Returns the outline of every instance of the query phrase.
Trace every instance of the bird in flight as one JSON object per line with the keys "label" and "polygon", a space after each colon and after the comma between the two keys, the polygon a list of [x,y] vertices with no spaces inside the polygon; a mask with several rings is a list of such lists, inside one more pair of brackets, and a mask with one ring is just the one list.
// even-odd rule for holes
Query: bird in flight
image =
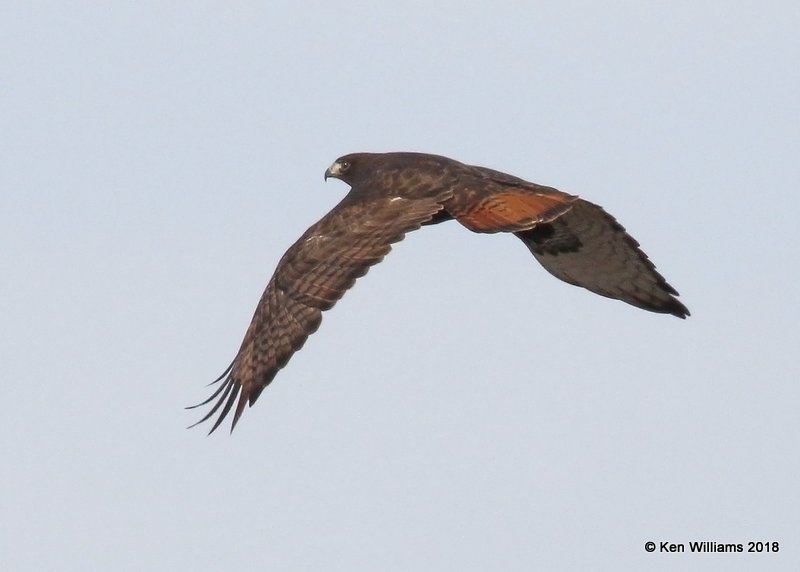
{"label": "bird in flight", "polygon": [[313,225],[284,253],[258,304],[236,357],[215,383],[221,384],[209,398],[192,408],[214,403],[210,410],[195,426],[219,413],[209,433],[212,433],[234,408],[231,430],[236,426],[246,404],[253,405],[263,390],[321,324],[322,312],[332,307],[357,280],[388,254],[392,244],[403,239],[405,234],[423,226],[454,220],[475,233],[514,233],[548,272],[566,282],[649,311],[685,318],[690,312],[677,298],[678,294],[657,271],[639,245],[611,215],[597,205],[570,194],[487,168],[468,165],[445,157],[421,153],[397,152],[393,153],[355,153],[338,158],[325,172],[325,179],[337,177],[352,188],[334,208]]}

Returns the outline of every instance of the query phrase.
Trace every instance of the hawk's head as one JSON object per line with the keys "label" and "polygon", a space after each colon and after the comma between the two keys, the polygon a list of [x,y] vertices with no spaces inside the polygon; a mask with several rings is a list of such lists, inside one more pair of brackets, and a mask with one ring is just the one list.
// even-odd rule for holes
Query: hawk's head
{"label": "hawk's head", "polygon": [[336,178],[352,185],[357,167],[357,166],[360,161],[360,156],[365,154],[350,154],[338,158],[325,172],[325,181],[329,178]]}
{"label": "hawk's head", "polygon": [[347,174],[352,168],[353,164],[351,158],[348,156],[344,156],[337,159],[325,172],[324,179],[325,177],[326,182],[328,178],[337,178],[346,182]]}

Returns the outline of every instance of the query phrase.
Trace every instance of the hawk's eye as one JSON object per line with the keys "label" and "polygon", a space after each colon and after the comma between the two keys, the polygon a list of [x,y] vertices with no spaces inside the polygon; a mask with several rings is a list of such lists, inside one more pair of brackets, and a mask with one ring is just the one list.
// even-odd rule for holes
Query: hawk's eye
{"label": "hawk's eye", "polygon": [[341,161],[339,165],[340,167],[340,171],[345,171],[349,169],[351,165],[349,161]]}

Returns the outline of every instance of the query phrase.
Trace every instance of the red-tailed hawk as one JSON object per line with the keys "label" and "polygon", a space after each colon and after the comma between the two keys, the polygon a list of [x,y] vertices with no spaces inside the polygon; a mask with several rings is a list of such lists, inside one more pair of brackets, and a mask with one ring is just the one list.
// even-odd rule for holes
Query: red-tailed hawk
{"label": "red-tailed hawk", "polygon": [[684,318],[690,314],[671,287],[625,229],[599,206],[569,194],[489,169],[468,165],[440,156],[416,153],[357,153],[338,158],[325,173],[325,178],[336,177],[352,187],[342,201],[303,234],[282,257],[259,302],[241,346],[231,365],[214,383],[222,382],[215,393],[194,408],[217,400],[199,424],[220,412],[209,433],[217,428],[236,403],[231,427],[232,431],[248,402],[252,406],[262,391],[320,324],[323,311],[330,309],[355,282],[390,251],[391,245],[421,226],[454,219],[473,232],[484,233],[508,232],[517,235],[546,270],[561,280],[650,311]]}

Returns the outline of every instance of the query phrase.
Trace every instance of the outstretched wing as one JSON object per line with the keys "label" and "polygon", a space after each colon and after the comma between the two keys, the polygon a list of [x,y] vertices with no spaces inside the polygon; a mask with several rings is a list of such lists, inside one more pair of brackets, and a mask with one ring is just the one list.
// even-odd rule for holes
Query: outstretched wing
{"label": "outstretched wing", "polygon": [[676,297],[678,293],[656,270],[654,265],[639,247],[639,243],[625,231],[624,227],[598,205],[579,199],[569,211],[549,223],[538,225],[531,229],[515,233],[526,245],[540,263],[554,276],[573,285],[580,286],[600,295],[624,301],[634,306],[654,312],[671,314],[683,319],[691,313]]}
{"label": "outstretched wing", "polygon": [[443,208],[441,204],[450,194],[444,190],[425,198],[388,197],[376,193],[373,197],[354,188],[333,210],[306,231],[281,259],[256,309],[239,351],[229,368],[214,383],[221,382],[220,386],[208,399],[194,407],[202,406],[216,400],[212,408],[198,423],[202,423],[220,411],[210,433],[217,428],[236,403],[231,429],[235,427],[246,403],[253,404],[261,392],[320,325],[323,311],[332,307],[356,281],[389,252],[392,244],[403,239],[406,233],[416,229]]}

